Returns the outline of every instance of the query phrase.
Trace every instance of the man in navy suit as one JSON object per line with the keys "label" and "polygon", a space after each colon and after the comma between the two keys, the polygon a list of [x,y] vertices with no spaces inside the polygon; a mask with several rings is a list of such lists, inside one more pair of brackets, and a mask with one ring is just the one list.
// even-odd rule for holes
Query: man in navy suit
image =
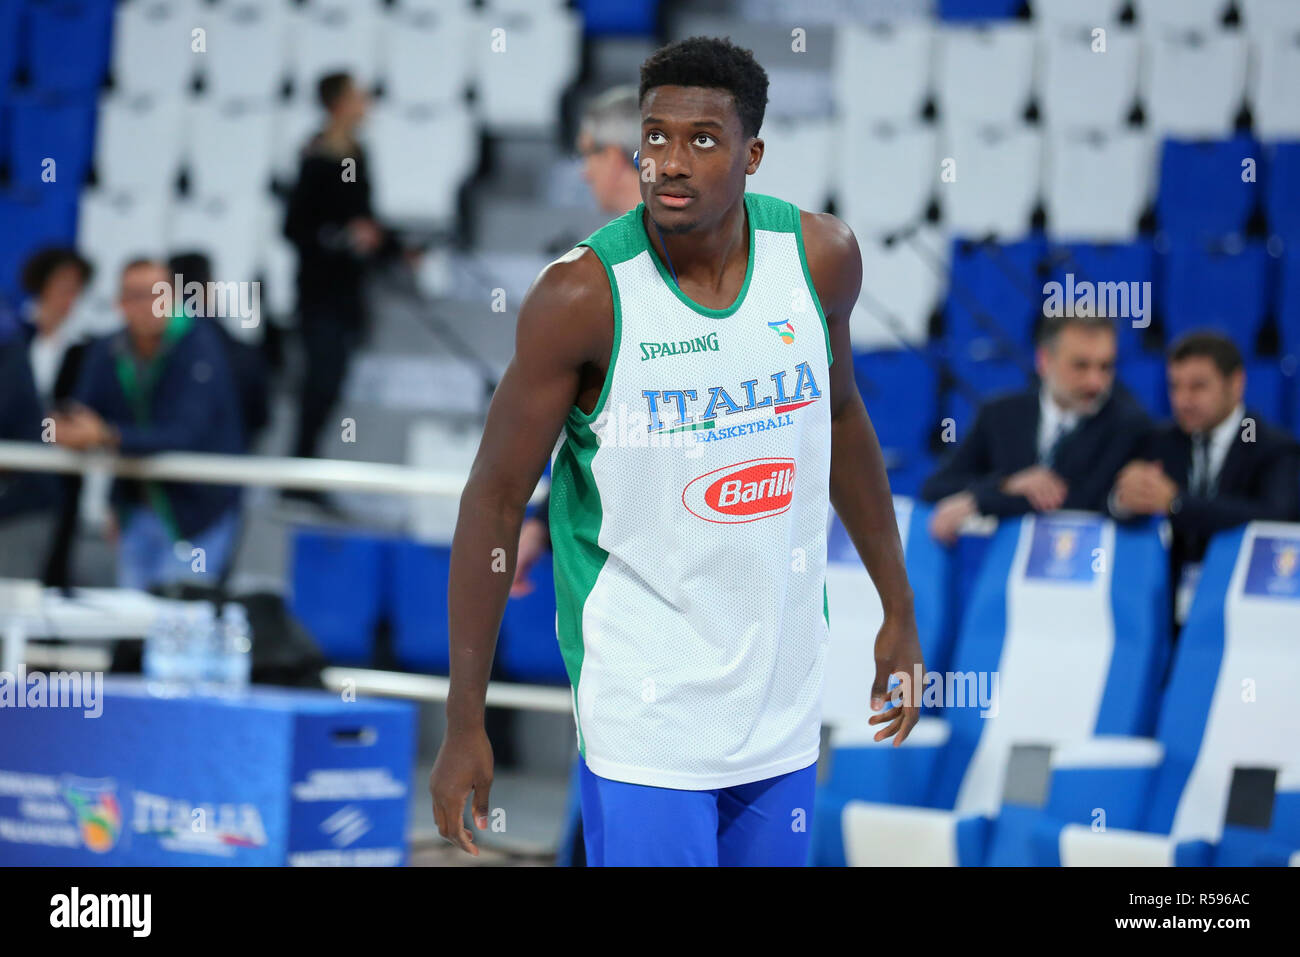
{"label": "man in navy suit", "polygon": [[[1108,503],[1111,514],[1120,519],[1141,515],[1167,515],[1174,533],[1171,554],[1177,583],[1189,565],[1200,563],[1213,533],[1255,520],[1293,521],[1300,517],[1300,447],[1294,437],[1267,423],[1244,406],[1245,372],[1241,355],[1231,340],[1215,332],[1194,332],[1180,339],[1170,350],[1167,370],[1170,400],[1175,421],[1155,429],[1144,444],[1141,457],[1129,463],[1119,474]],[[1182,588],[1185,597],[1195,577]]]}
{"label": "man in navy suit", "polygon": [[938,503],[929,527],[936,540],[952,543],[964,521],[976,514],[1004,517],[1062,509],[1103,511],[1116,473],[1134,455],[1151,424],[1145,413],[1126,391],[1114,391],[1117,342],[1114,320],[1103,316],[1044,318],[1039,330],[1035,357],[1039,383],[1023,391],[991,399],[980,407],[968,434],[921,488],[921,499]]}

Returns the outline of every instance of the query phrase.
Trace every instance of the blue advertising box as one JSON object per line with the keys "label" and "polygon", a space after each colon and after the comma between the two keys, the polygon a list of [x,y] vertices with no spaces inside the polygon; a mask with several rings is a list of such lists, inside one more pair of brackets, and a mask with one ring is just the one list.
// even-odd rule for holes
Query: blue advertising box
{"label": "blue advertising box", "polygon": [[366,699],[349,702],[327,692],[254,687],[241,697],[156,697],[140,678],[107,678],[98,701],[80,700],[85,707],[16,706],[12,694],[0,711],[0,865],[395,866],[407,863],[406,829],[415,743],[416,709],[411,703]]}

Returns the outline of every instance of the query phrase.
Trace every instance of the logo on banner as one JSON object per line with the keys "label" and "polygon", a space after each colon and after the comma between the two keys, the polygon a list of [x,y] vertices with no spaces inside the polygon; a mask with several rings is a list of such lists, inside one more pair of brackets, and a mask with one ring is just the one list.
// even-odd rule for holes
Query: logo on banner
{"label": "logo on banner", "polygon": [[1089,583],[1093,582],[1096,574],[1093,565],[1094,552],[1100,547],[1101,533],[1101,521],[1085,523],[1040,517],[1036,519],[1025,574],[1026,579]]}
{"label": "logo on banner", "polygon": [[66,778],[62,791],[64,798],[73,810],[82,841],[87,849],[97,853],[106,853],[115,846],[122,830],[122,810],[116,794],[116,783],[110,779],[90,780]]}
{"label": "logo on banner", "polygon": [[1249,595],[1283,598],[1300,598],[1300,540],[1260,536],[1255,538],[1243,593]]}
{"label": "logo on banner", "polygon": [[788,511],[792,501],[796,462],[791,458],[759,458],[745,461],[713,470],[692,480],[683,490],[682,501],[687,510],[697,517],[710,522],[729,524],[755,521]]}

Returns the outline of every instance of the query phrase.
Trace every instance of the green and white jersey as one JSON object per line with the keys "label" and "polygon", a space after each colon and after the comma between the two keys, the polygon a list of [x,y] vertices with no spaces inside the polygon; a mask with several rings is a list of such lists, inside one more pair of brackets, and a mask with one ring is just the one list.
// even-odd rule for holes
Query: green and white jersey
{"label": "green and white jersey", "polygon": [[605,266],[614,304],[614,345],[603,390],[591,415],[572,407],[553,463],[549,516],[554,555],[558,639],[573,689],[579,748],[593,773],[613,780],[693,791],[733,786],[801,769],[817,760],[823,671],[829,634],[825,584],[831,436],[828,329],[808,273],[797,206],[771,197],[746,193],[750,253],[743,286],[730,308],[705,309],[682,293],[647,239],[640,206],[585,239]]}

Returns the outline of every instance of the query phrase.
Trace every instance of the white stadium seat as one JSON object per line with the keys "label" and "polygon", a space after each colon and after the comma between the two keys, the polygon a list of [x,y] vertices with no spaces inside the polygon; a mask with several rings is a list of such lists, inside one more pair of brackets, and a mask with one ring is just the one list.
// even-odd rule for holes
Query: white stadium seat
{"label": "white stadium seat", "polygon": [[1005,241],[1017,238],[1026,232],[1039,195],[1041,134],[1038,128],[1018,124],[1004,127],[959,124],[945,127],[940,163],[954,160],[955,180],[946,183],[941,177],[937,191],[945,223],[955,233],[979,237],[992,232]]}
{"label": "white stadium seat", "polygon": [[934,30],[927,20],[917,20],[870,25],[846,23],[834,30],[833,63],[833,85],[837,112],[842,119],[854,122],[883,120],[900,121],[918,118],[931,92],[931,68]]}
{"label": "white stadium seat", "polygon": [[442,104],[461,100],[471,76],[470,48],[473,40],[474,21],[465,9],[448,4],[442,9],[399,7],[383,19],[381,32],[382,70],[385,96],[404,103]]}
{"label": "white stadium seat", "polygon": [[1230,135],[1244,99],[1247,69],[1247,40],[1240,33],[1223,31],[1207,32],[1188,31],[1149,36],[1145,42],[1143,76],[1143,97],[1148,128],[1160,136],[1180,138],[1221,138]]}
{"label": "white stadium seat", "polygon": [[1126,0],[1031,0],[1031,9],[1035,22],[1041,27],[1074,26],[1109,27],[1117,21],[1126,4]]}
{"label": "white stadium seat", "polygon": [[943,122],[982,123],[1011,123],[1021,120],[1031,97],[1035,63],[1035,30],[1028,24],[1010,23],[993,27],[944,27],[937,32],[935,72],[939,106]]}
{"label": "white stadium seat", "polygon": [[[301,150],[311,136],[323,127],[325,119],[324,111],[317,103],[313,94],[296,96],[276,104],[274,126],[272,138],[272,163],[273,175],[278,182],[289,184],[295,181],[298,173]],[[361,136],[367,135],[364,129]]]}
{"label": "white stadium seat", "polygon": [[1124,129],[1109,132],[1078,130],[1051,130],[1044,141],[1044,198],[1048,233],[1058,240],[1100,242],[1126,242],[1135,239],[1139,219],[1149,199],[1152,162],[1152,139],[1142,132]]}
{"label": "white stadium seat", "polygon": [[163,0],[137,0],[137,2],[119,4],[115,16],[111,70],[117,90],[174,95],[186,91],[202,56],[192,50],[193,31],[213,19],[208,9],[200,16],[195,13],[196,8]]}
{"label": "white stadium seat", "polygon": [[[262,232],[258,201],[241,197],[233,201],[221,194],[203,197],[186,197],[176,202],[170,215],[167,247],[169,255],[198,251],[208,257],[211,269],[211,280],[218,283],[250,283],[259,279]],[[260,326],[244,328],[238,315],[216,317],[235,336],[249,340],[259,340],[262,334]]]}
{"label": "white stadium seat", "polygon": [[300,7],[294,7],[289,26],[292,69],[296,93],[314,96],[319,78],[330,72],[347,71],[364,87],[372,87],[378,76],[381,7],[373,0],[314,0]]}
{"label": "white stadium seat", "polygon": [[1300,30],[1300,4],[1292,0],[1237,0],[1237,5],[1241,15],[1242,27],[1254,37],[1268,36],[1281,32]]}
{"label": "white stadium seat", "polygon": [[1206,31],[1218,28],[1230,0],[1133,0],[1136,15],[1141,29],[1145,32],[1157,32],[1192,29]]}
{"label": "white stadium seat", "polygon": [[751,192],[772,194],[813,212],[825,211],[831,184],[832,126],[828,119],[801,119],[767,118],[760,132],[766,148],[757,174],[747,178],[746,189]]}
{"label": "white stadium seat", "polygon": [[203,61],[207,95],[222,98],[268,99],[278,94],[287,74],[290,7],[282,2],[260,3],[249,0],[228,1],[217,7],[208,32],[208,51]]}
{"label": "white stadium seat", "polygon": [[1287,140],[1300,139],[1300,24],[1285,30],[1257,35],[1253,42],[1249,87],[1249,95],[1255,134],[1265,140]]}
{"label": "white stadium seat", "polygon": [[441,107],[385,103],[375,108],[369,122],[367,137],[374,189],[373,202],[377,217],[391,221],[446,223],[455,215],[458,190],[476,163],[478,139],[472,116],[463,104],[451,104]]}
{"label": "white stadium seat", "polygon": [[255,195],[269,188],[272,168],[272,148],[275,113],[272,103],[234,100],[224,102],[205,97],[191,101],[187,123],[186,147],[191,191],[208,195]]}
{"label": "white stadium seat", "polygon": [[560,97],[576,75],[580,59],[581,21],[575,11],[556,9],[503,10],[494,7],[479,10],[469,47],[479,99],[477,104],[483,123],[491,131],[552,129],[557,120]]}
{"label": "white stadium seat", "polygon": [[1085,26],[1059,24],[1043,30],[1041,35],[1040,110],[1045,122],[1051,127],[1085,127],[1116,128],[1123,124],[1137,101],[1140,42],[1132,31],[1113,29],[1107,31],[1104,51],[1095,51],[1091,29]]}
{"label": "white stadium seat", "polygon": [[[881,238],[866,235],[848,219],[857,236],[863,260],[863,295],[859,297],[851,318],[851,339],[855,351],[897,347],[901,341],[921,346],[928,340],[928,321],[943,290],[940,270],[908,242],[898,241],[888,244]],[[916,233],[915,240],[941,259],[947,256],[949,245],[936,227],[925,227]],[[882,309],[888,312],[887,318],[880,314]]]}
{"label": "white stadium seat", "polygon": [[[180,94],[164,95],[146,92],[117,92],[102,97],[99,111],[95,163],[99,185],[110,190],[144,190],[157,191],[171,188],[176,181],[181,166],[184,99]],[[151,144],[149,149],[140,149],[142,143]]]}
{"label": "white stadium seat", "polygon": [[841,122],[837,146],[833,151],[836,207],[841,217],[862,232],[860,238],[894,231],[919,221],[934,196],[939,175],[938,154],[938,127],[918,121],[866,125],[850,120]]}
{"label": "white stadium seat", "polygon": [[160,257],[166,253],[165,233],[170,207],[166,194],[154,190],[136,193],[124,191],[109,192],[99,189],[83,191],[79,205],[77,246],[95,265],[96,270],[86,297],[88,309],[103,314],[112,314],[118,290],[121,269],[128,261],[139,256]]}

